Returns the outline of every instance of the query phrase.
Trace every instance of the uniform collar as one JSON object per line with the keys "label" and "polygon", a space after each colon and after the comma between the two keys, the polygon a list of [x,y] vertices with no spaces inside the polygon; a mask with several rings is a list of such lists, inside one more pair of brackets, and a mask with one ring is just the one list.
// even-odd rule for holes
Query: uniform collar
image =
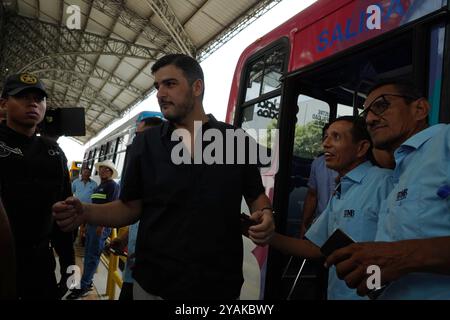
{"label": "uniform collar", "polygon": [[36,138],[36,134],[32,135],[31,137],[20,133],[10,128],[6,125],[4,124],[0,124],[0,130],[6,133],[7,134],[13,139],[20,143],[29,143],[33,142]]}
{"label": "uniform collar", "polygon": [[406,154],[407,155],[413,151],[418,149],[430,139],[434,136],[446,126],[445,124],[438,124],[431,127],[425,129],[419,132],[412,136],[403,143],[396,149],[394,153],[394,157],[396,162],[396,170],[400,162],[405,158]]}
{"label": "uniform collar", "polygon": [[370,161],[365,161],[349,172],[342,178],[341,177],[341,181],[347,179],[352,181],[356,183],[361,183],[364,178],[367,174],[369,169],[373,166]]}
{"label": "uniform collar", "polygon": [[426,142],[434,136],[446,126],[445,124],[438,124],[431,127],[425,129],[417,133],[405,141],[395,152],[396,154],[398,150],[404,149],[408,149],[412,148],[414,149],[418,149]]}

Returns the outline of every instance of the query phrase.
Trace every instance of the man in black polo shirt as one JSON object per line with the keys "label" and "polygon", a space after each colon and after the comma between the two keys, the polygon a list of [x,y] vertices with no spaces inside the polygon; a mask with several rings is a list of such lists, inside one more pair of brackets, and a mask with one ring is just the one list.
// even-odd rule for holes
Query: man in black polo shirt
{"label": "man in black polo shirt", "polygon": [[[221,133],[224,138],[226,130],[236,131],[232,126],[215,120],[213,116],[205,114],[202,103],[204,88],[203,72],[198,62],[186,55],[174,54],[161,58],[152,66],[159,105],[164,116],[168,121],[159,126],[149,129],[134,140],[124,178],[120,201],[102,205],[83,204],[72,198],[54,205],[53,212],[61,228],[69,230],[84,222],[114,226],[122,226],[140,219],[136,250],[136,262],[133,276],[136,281],[134,287],[134,299],[235,299],[239,297],[243,279],[242,271],[243,249],[240,220],[241,202],[244,197],[252,213],[251,218],[256,224],[250,227],[249,236],[255,243],[262,243],[270,237],[274,229],[271,206],[266,196],[257,167],[251,164],[228,164],[212,163],[196,156],[211,145],[197,141],[207,132]],[[234,153],[235,158],[241,152],[247,152],[238,146]],[[218,148],[215,155],[224,154]]]}

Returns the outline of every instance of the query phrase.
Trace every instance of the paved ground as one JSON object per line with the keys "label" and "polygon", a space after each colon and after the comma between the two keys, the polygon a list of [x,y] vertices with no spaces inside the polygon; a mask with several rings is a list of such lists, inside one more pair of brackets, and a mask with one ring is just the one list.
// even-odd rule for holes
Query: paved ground
{"label": "paved ground", "polygon": [[[94,285],[94,289],[85,297],[84,297],[79,300],[106,300],[109,298],[105,295],[106,291],[107,273],[107,269],[105,265],[104,265],[101,260],[99,266],[93,280]],[[76,263],[80,268],[82,275],[83,271],[83,266],[84,248],[79,243],[75,243],[75,251]],[[116,286],[116,290],[115,295],[117,300],[120,293],[120,288]],[[58,258],[56,258],[57,262],[57,266],[56,270],[59,271],[59,267]],[[60,278],[59,272],[56,272],[58,282]],[[66,296],[70,293],[68,292]],[[62,298],[65,300],[65,297]]]}

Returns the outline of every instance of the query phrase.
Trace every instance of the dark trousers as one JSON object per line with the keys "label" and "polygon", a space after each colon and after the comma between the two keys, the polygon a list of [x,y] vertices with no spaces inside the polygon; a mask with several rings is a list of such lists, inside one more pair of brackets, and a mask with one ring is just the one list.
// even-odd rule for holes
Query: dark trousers
{"label": "dark trousers", "polygon": [[54,300],[58,299],[58,295],[57,284],[54,270],[56,265],[52,249],[49,246],[48,241],[43,243],[39,247],[25,248],[27,249],[21,248],[17,250],[17,260],[18,264],[17,275],[18,295],[20,299],[27,300]]}
{"label": "dark trousers", "polygon": [[133,283],[125,282],[123,282],[121,291],[118,300],[126,301],[130,301],[133,300]]}

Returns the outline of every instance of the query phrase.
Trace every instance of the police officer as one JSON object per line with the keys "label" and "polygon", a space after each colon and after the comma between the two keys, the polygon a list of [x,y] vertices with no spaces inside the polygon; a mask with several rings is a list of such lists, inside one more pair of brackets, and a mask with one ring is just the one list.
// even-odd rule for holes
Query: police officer
{"label": "police officer", "polygon": [[[17,291],[20,299],[56,299],[58,295],[54,270],[56,265],[53,253],[49,245],[53,222],[51,212],[51,205],[56,201],[71,195],[70,183],[66,157],[56,142],[36,135],[36,128],[43,119],[46,111],[46,102],[47,94],[41,81],[34,75],[25,73],[10,75],[4,82],[0,100],[0,106],[6,113],[6,124],[0,124],[0,195],[10,222],[16,248],[17,278]],[[71,235],[66,238],[71,243],[66,246],[73,249]]]}

